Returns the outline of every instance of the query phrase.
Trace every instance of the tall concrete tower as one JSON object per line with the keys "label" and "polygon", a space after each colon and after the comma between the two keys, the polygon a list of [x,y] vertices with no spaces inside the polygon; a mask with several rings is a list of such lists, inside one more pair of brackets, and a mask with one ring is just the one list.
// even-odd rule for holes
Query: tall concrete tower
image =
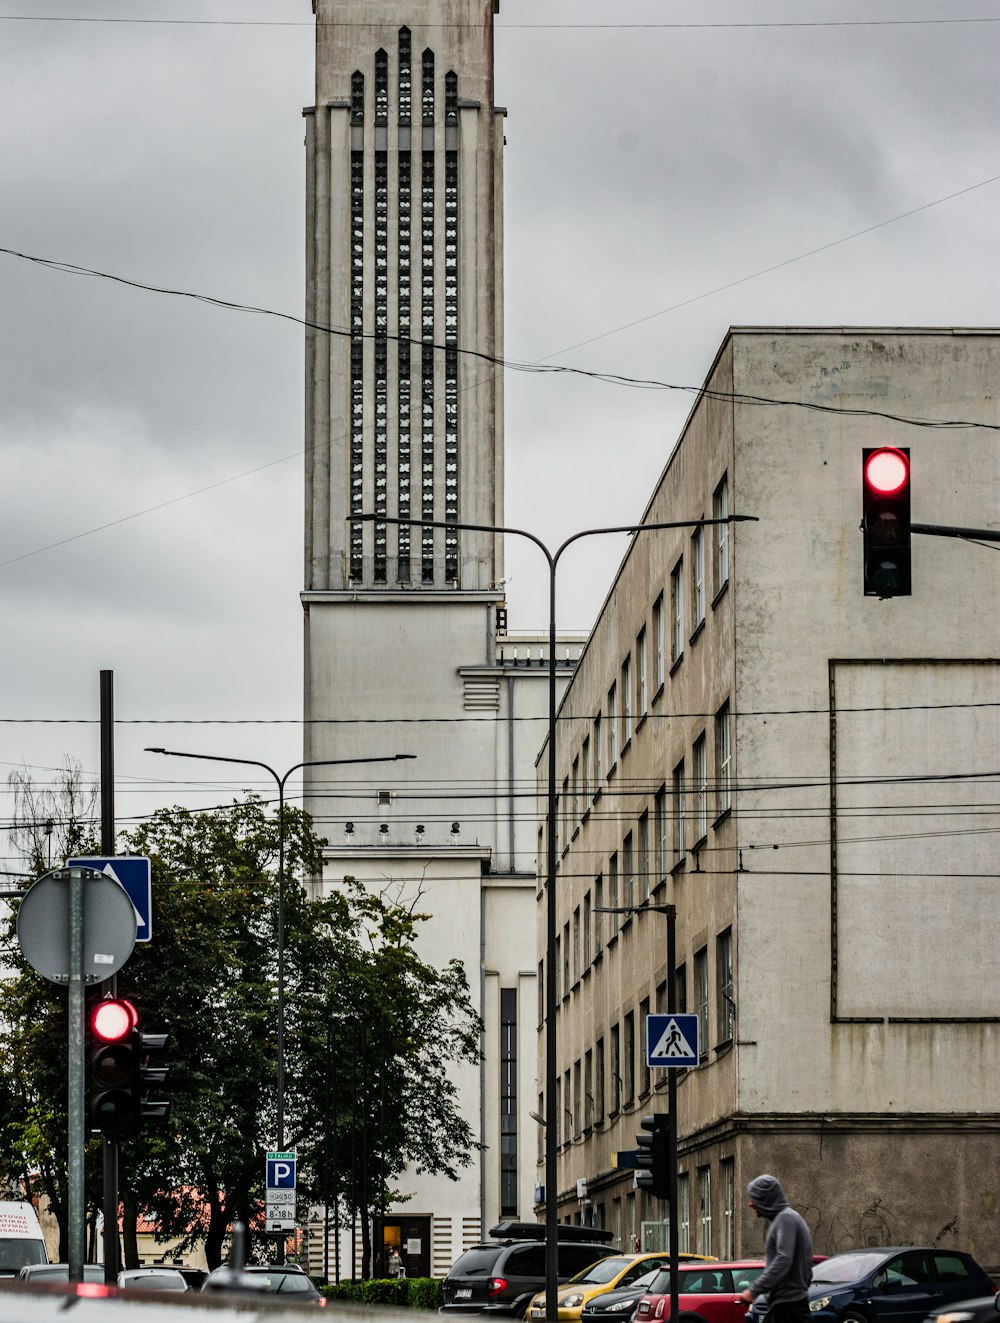
{"label": "tall concrete tower", "polygon": [[[447,527],[448,523],[502,524],[502,375],[492,360],[502,349],[502,115],[493,96],[493,0],[316,0],[316,105],[307,109],[307,310],[315,329],[307,337],[305,631],[305,760],[363,758],[410,752],[413,762],[314,768],[306,775],[306,805],[328,843],[322,886],[330,889],[348,874],[433,916],[421,931],[421,955],[434,964],[460,958],[485,1027],[482,1066],[456,1069],[462,1111],[485,1146],[459,1183],[415,1172],[400,1182],[408,1200],[386,1217],[386,1240],[400,1245],[407,1272],[443,1274],[461,1251],[501,1216],[532,1217],[537,1158],[534,1067],[536,1024],[534,759],[545,734],[547,644],[506,634],[499,537]],[[441,529],[388,520],[439,520]]]}

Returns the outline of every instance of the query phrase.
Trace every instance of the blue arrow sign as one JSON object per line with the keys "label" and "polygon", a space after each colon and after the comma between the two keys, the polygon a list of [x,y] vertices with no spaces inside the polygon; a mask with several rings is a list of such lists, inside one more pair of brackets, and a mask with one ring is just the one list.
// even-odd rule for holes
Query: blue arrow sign
{"label": "blue arrow sign", "polygon": [[697,1065],[699,1058],[698,1031],[698,1016],[694,1014],[652,1014],[646,1017],[646,1064],[651,1067],[683,1068]]}
{"label": "blue arrow sign", "polygon": [[122,857],[96,857],[67,859],[65,867],[88,867],[112,877],[123,888],[130,899],[136,914],[136,942],[149,942],[152,936],[151,881],[151,865],[148,857],[126,856]]}

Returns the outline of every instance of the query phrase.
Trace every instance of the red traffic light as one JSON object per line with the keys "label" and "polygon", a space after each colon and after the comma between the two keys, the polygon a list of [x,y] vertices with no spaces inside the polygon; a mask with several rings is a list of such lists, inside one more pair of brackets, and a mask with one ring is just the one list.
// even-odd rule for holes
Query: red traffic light
{"label": "red traffic light", "polygon": [[117,1042],[125,1038],[136,1028],[138,1021],[137,1012],[129,1001],[109,999],[99,1003],[94,1007],[91,1017],[91,1026],[94,1036],[106,1042]]}
{"label": "red traffic light", "polygon": [[873,451],[868,455],[865,465],[865,481],[872,490],[883,495],[891,495],[901,490],[906,484],[909,473],[909,462],[907,456],[896,448],[881,448]]}

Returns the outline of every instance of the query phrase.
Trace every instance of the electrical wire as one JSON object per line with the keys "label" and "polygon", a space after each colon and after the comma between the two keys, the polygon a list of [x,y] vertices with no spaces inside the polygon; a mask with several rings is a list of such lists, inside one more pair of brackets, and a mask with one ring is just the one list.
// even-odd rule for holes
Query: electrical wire
{"label": "electrical wire", "polygon": [[[994,15],[965,17],[912,19],[724,21],[715,22],[555,23],[495,23],[492,30],[497,34],[507,31],[555,31],[570,30],[593,31],[708,30],[899,27],[964,25],[1000,22]],[[0,21],[152,26],[274,28],[371,28],[379,23],[343,19],[286,20],[179,19],[61,15],[13,15],[0,15]],[[462,22],[421,22],[419,28],[430,30],[483,30],[483,24]]]}

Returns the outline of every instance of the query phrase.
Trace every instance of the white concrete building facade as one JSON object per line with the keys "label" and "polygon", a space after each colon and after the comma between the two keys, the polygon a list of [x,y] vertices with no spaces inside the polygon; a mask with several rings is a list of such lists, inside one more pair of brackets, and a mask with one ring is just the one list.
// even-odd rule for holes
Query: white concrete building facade
{"label": "white concrete building facade", "polygon": [[[503,522],[502,372],[491,360],[502,351],[502,112],[493,98],[493,0],[316,0],[316,98],[305,113],[307,160],[307,380],[304,759],[311,760],[414,754],[410,763],[310,769],[305,804],[328,842],[323,887],[350,875],[434,915],[420,937],[421,956],[434,963],[460,959],[485,1026],[483,1067],[458,1070],[462,1111],[485,1146],[461,1181],[408,1173],[401,1184],[409,1200],[388,1212],[409,1273],[443,1274],[461,1251],[502,1216],[531,1216],[534,1185],[534,1008],[535,1004],[533,763],[545,730],[547,641],[506,633],[500,537],[453,526]],[[561,685],[573,663],[560,661]]]}
{"label": "white concrete building facade", "polygon": [[[645,522],[753,515],[760,522],[637,534],[620,569],[559,709],[558,779],[571,787],[559,811],[558,1092],[560,1214],[613,1227],[621,1241],[658,1247],[667,1210],[634,1188],[631,1173],[615,1169],[614,1153],[632,1149],[642,1115],[666,1109],[665,1072],[644,1067],[643,1020],[667,1004],[665,921],[659,914],[614,919],[598,907],[651,903],[676,905],[678,1008],[699,1015],[701,1059],[678,1078],[680,1247],[719,1256],[760,1251],[760,1227],[744,1205],[747,1180],[773,1171],[813,1225],[818,1253],[865,1244],[930,1243],[967,1248],[994,1269],[1000,1262],[1000,957],[990,921],[1000,888],[996,840],[1000,767],[1000,564],[995,545],[913,535],[912,594],[881,601],[862,592],[862,448],[886,445],[909,448],[914,522],[995,529],[1000,501],[997,394],[1000,336],[996,330],[735,329],[728,334],[645,512]],[[544,949],[544,889],[538,894],[539,949]],[[538,1075],[543,1078],[544,1026],[539,1024]],[[584,1178],[590,1203],[580,1206],[575,1183]]]}

